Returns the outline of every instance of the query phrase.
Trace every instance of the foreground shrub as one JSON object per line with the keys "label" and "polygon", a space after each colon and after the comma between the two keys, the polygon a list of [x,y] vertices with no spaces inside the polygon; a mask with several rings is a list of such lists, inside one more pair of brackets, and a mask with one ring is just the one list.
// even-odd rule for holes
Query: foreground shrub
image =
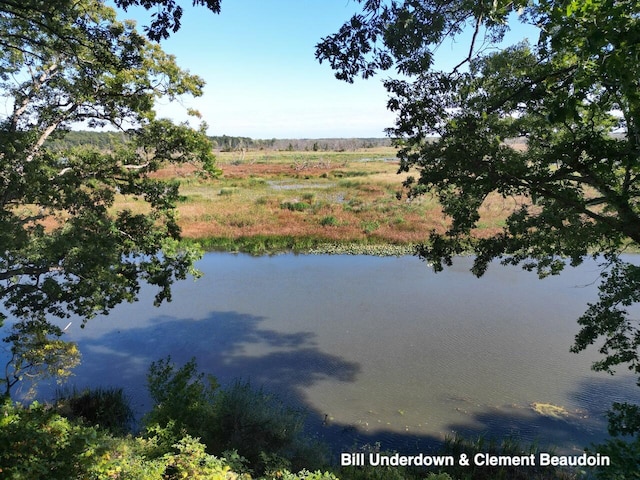
{"label": "foreground shrub", "polygon": [[146,453],[149,442],[143,439],[113,436],[104,430],[68,419],[58,414],[52,407],[35,403],[27,408],[14,404],[9,401],[3,404],[0,410],[0,478],[11,480],[88,480],[117,479],[162,480],[167,466],[167,459],[149,457]]}
{"label": "foreground shrub", "polygon": [[[340,467],[338,474],[342,480],[453,480],[448,474],[442,474],[428,473],[424,467],[394,466],[373,466],[368,464],[363,466],[348,466]],[[373,444],[364,444],[351,453],[364,453],[367,457],[371,454],[378,453],[385,455],[393,455],[396,451],[382,451],[380,443]]]}
{"label": "foreground shrub", "polygon": [[151,364],[148,376],[148,387],[155,406],[144,418],[147,434],[156,438],[160,453],[169,451],[170,447],[186,435],[198,438],[206,445],[209,453],[219,455],[223,452],[233,450],[248,460],[256,472],[279,472],[307,468],[318,468],[325,464],[324,447],[303,437],[304,415],[302,411],[286,406],[277,396],[252,387],[248,382],[237,382],[226,389],[221,389],[213,377],[208,377],[197,371],[197,366],[194,359],[177,369],[169,358]]}
{"label": "foreground shrub", "polygon": [[96,388],[94,389],[86,389],[81,392],[59,390],[56,395],[55,404],[57,412],[69,419],[81,420],[92,426],[98,425],[114,434],[124,434],[130,431],[133,426],[134,415],[129,398],[124,395],[122,388]]}
{"label": "foreground shrub", "polygon": [[218,431],[218,437],[222,444],[218,447],[224,450],[242,446],[241,453],[248,458],[255,460],[259,457],[260,452],[278,452],[292,445],[293,439],[301,434],[304,422],[304,417],[301,411],[285,406],[276,396],[266,393],[260,389],[253,389],[249,382],[237,381],[227,389],[219,392],[215,402],[215,427]]}
{"label": "foreground shrub", "polygon": [[595,478],[610,480],[640,480],[640,405],[614,402],[607,414],[608,420],[608,432],[613,437],[604,443],[594,447],[595,452],[608,456],[611,460],[611,465],[605,469],[597,469],[594,473]]}
{"label": "foreground shrub", "polygon": [[[61,416],[52,407],[35,403],[26,409],[7,400],[0,407],[0,478],[8,480],[239,480],[251,480],[251,475],[233,470],[239,465],[242,469],[246,461],[233,452],[228,452],[226,456],[216,457],[207,453],[205,445],[187,434],[159,456],[158,437],[147,438],[114,436],[105,431]],[[291,480],[337,480],[332,474],[302,471],[297,475],[284,470],[279,473],[279,478]]]}
{"label": "foreground shrub", "polygon": [[602,444],[596,446],[595,451],[600,454],[609,456],[611,460],[611,465],[602,469],[594,469],[594,477],[598,479],[607,480],[640,480],[640,438],[636,438],[630,441],[626,441],[619,438],[613,438]]}
{"label": "foreground shrub", "polygon": [[181,480],[185,479],[194,480],[226,480],[232,478],[250,478],[250,476],[241,476],[233,475],[230,468],[224,461],[206,453],[204,445],[197,440],[189,436],[187,436],[174,445],[175,453],[171,453],[164,456],[166,467],[163,480]]}
{"label": "foreground shrub", "polygon": [[92,465],[99,461],[106,448],[102,446],[107,438],[106,434],[102,434],[94,428],[75,424],[57,414],[51,409],[37,403],[26,409],[17,406],[7,400],[1,407],[0,416],[0,478],[39,480],[65,480],[84,477]]}
{"label": "foreground shrub", "polygon": [[331,473],[327,472],[321,472],[319,471],[311,472],[307,470],[303,470],[296,474],[286,471],[281,473],[277,478],[284,480],[339,480],[336,476]]}
{"label": "foreground shrub", "polygon": [[169,357],[151,364],[147,378],[148,390],[154,403],[152,410],[143,417],[143,423],[148,431],[153,431],[155,436],[159,439],[159,453],[167,453],[171,447],[187,434],[200,439],[207,446],[214,442],[214,431],[210,428],[214,423],[213,406],[218,385],[215,378],[198,372],[195,360],[190,361],[177,370]]}
{"label": "foreground shrub", "polygon": [[[444,467],[443,471],[460,480],[574,480],[578,477],[576,473],[559,467],[525,466],[476,466],[473,462],[468,466]],[[452,455],[458,459],[463,452],[468,458],[472,458],[478,453],[485,453],[493,455],[518,456],[534,454],[537,459],[540,450],[535,444],[523,446],[517,439],[507,438],[499,442],[481,436],[474,441],[457,436],[446,440],[441,453],[445,455]]]}

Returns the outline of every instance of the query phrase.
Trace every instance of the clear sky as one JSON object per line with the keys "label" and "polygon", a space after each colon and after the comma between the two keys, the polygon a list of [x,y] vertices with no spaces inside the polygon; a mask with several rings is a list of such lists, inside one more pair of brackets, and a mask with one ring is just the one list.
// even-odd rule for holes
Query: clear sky
{"label": "clear sky", "polygon": [[[196,99],[187,99],[183,106],[163,104],[158,107],[159,115],[179,121],[185,119],[186,106],[195,108],[201,112],[211,135],[228,135],[261,138],[384,137],[384,128],[393,126],[395,116],[385,108],[389,96],[380,81],[393,73],[384,73],[368,80],[357,80],[353,85],[337,80],[327,63],[320,65],[315,58],[315,45],[325,36],[335,33],[360,5],[353,0],[222,0],[222,14],[217,15],[202,7],[191,7],[187,1],[179,2],[186,6],[181,29],[160,43],[165,51],[175,55],[180,66],[206,80],[205,95]],[[469,47],[463,41],[440,48],[440,62],[457,63]],[[120,18],[134,18],[141,25],[149,24],[149,13],[139,8],[120,13]]]}

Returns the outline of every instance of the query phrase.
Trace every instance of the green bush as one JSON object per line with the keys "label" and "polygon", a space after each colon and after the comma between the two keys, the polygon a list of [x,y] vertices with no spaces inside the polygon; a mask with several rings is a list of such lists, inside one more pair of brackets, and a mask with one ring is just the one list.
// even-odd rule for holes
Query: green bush
{"label": "green bush", "polygon": [[52,480],[66,480],[84,477],[90,467],[103,452],[100,447],[106,434],[102,434],[94,428],[74,424],[45,406],[35,403],[25,410],[7,400],[2,406],[0,413],[0,476],[7,479]]}
{"label": "green bush", "polygon": [[[366,465],[362,466],[345,466],[340,468],[338,474],[342,480],[423,480],[426,473],[423,467],[391,466],[379,466]],[[382,452],[380,443],[376,443],[372,445],[368,444],[363,445],[357,449],[357,453],[363,453],[367,456],[372,453],[380,453],[392,455],[397,452],[387,451]],[[437,479],[440,480],[450,480],[449,478]],[[431,476],[428,477],[431,480]]]}
{"label": "green bush", "polygon": [[[144,437],[118,436],[85,423],[84,418],[71,419],[60,415],[54,407],[35,403],[26,408],[7,400],[0,407],[0,478],[10,480],[198,480],[251,480],[247,460],[235,451],[222,452],[218,457],[207,452],[207,445],[187,433],[167,447],[167,441],[175,436],[176,421],[169,420],[166,427],[155,426],[148,429]],[[170,387],[170,391],[161,397],[171,404],[181,395],[205,398],[209,389],[200,374],[192,375],[193,362],[176,371],[168,362],[156,362],[155,373],[164,380],[163,385]],[[287,466],[293,462],[281,456],[282,463],[277,465],[278,454],[262,454],[262,462],[271,466],[270,475],[256,478],[268,479],[279,478],[290,480],[338,480],[333,474],[303,470],[294,475]],[[249,403],[264,414],[264,393],[245,388],[245,384],[239,384],[239,389],[228,398],[236,398],[247,405],[239,396],[257,400]],[[268,411],[288,415],[282,406]],[[194,404],[189,398],[190,411],[196,411]],[[194,382],[184,384],[186,378]],[[166,414],[169,409],[160,410]]]}
{"label": "green bush", "polygon": [[153,410],[145,416],[144,421],[148,436],[155,438],[159,452],[166,452],[186,434],[199,439],[207,446],[207,452],[218,455],[225,451],[234,450],[247,459],[257,472],[321,466],[325,463],[324,448],[304,439],[302,432],[304,421],[303,412],[286,406],[277,396],[252,387],[248,382],[237,382],[226,389],[220,389],[215,379],[197,372],[196,362],[192,360],[180,368],[176,368],[169,358],[152,363],[148,376],[149,391],[154,402]]}
{"label": "green bush", "polygon": [[[524,466],[476,466],[472,461],[470,466],[464,466],[444,467],[443,471],[460,480],[573,480],[577,478],[576,473],[560,467]],[[523,446],[516,438],[505,438],[499,442],[482,436],[472,440],[457,436],[446,440],[441,453],[459,458],[461,454],[466,454],[468,458],[472,458],[478,453],[512,456],[529,455],[534,454],[537,459],[540,450],[536,444]]]}
{"label": "green bush", "polygon": [[640,480],[640,437],[627,441],[617,438],[612,438],[606,442],[595,447],[596,452],[610,457],[611,461],[611,465],[606,467],[598,468],[593,468],[593,476],[598,479],[607,480]]}
{"label": "green bush", "polygon": [[157,480],[200,479],[205,480],[250,479],[249,475],[239,475],[234,472],[225,458],[217,458],[205,452],[205,446],[196,439],[186,435],[174,444],[166,453],[159,455],[155,437],[150,439],[112,436],[105,431],[62,417],[53,408],[35,403],[27,409],[7,401],[0,409],[0,478],[10,480]]}
{"label": "green bush", "polygon": [[290,446],[295,438],[301,433],[304,421],[302,412],[285,406],[276,396],[252,388],[249,382],[243,382],[237,381],[229,388],[218,393],[215,403],[215,420],[223,450],[235,448],[244,456],[253,461],[258,460],[261,452],[279,452]]}
{"label": "green bush", "polygon": [[593,468],[593,474],[596,479],[635,480],[640,479],[640,405],[615,402],[607,413],[609,434],[613,437],[603,443],[594,447],[595,452],[608,456],[611,461],[611,465],[603,468]]}
{"label": "green bush", "polygon": [[312,472],[307,470],[302,470],[296,474],[286,471],[280,472],[277,478],[284,480],[340,480],[333,474],[328,472],[324,472],[316,471]]}
{"label": "green bush", "polygon": [[115,437],[104,430],[68,419],[60,415],[50,406],[33,403],[28,409],[7,401],[0,409],[0,478],[14,480],[62,480],[115,479],[162,480],[167,463],[160,459],[148,458],[145,452],[146,441],[129,437]]}
{"label": "green bush", "polygon": [[281,203],[281,205],[280,205],[282,209],[286,209],[292,211],[302,211],[306,210],[312,206],[308,203],[299,201],[295,202],[286,201]]}
{"label": "green bush", "polygon": [[70,392],[59,390],[56,395],[55,404],[57,412],[69,419],[76,420],[81,420],[88,424],[93,426],[97,425],[115,434],[124,434],[132,429],[134,421],[134,414],[130,404],[130,399],[125,396],[121,388],[98,388],[88,389],[78,392],[74,389]]}
{"label": "green bush", "polygon": [[[165,455],[166,468],[162,480],[181,480],[185,479],[194,480],[224,480],[235,477],[230,477],[230,468],[225,461],[208,454],[205,451],[205,446],[197,440],[187,435],[174,446],[176,451]],[[251,478],[248,475],[242,477]]]}
{"label": "green bush", "polygon": [[148,431],[152,431],[158,439],[158,447],[161,453],[165,453],[186,434],[199,438],[207,445],[212,444],[214,439],[210,426],[214,423],[213,412],[213,406],[218,387],[217,382],[213,376],[207,376],[197,371],[197,365],[193,359],[180,368],[176,368],[172,362],[170,357],[151,363],[147,377],[147,387],[155,406],[143,418],[143,423]]}

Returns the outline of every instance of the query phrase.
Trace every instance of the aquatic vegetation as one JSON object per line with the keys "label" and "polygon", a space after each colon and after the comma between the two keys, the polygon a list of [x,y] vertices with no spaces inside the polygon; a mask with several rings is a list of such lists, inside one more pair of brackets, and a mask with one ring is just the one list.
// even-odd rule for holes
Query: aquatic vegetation
{"label": "aquatic vegetation", "polygon": [[534,402],[531,406],[534,411],[539,414],[545,416],[561,420],[565,420],[570,415],[568,411],[563,407],[551,404],[546,403]]}
{"label": "aquatic vegetation", "polygon": [[313,254],[351,255],[393,256],[399,256],[414,254],[414,247],[410,245],[376,244],[355,243],[341,244],[322,243],[310,249],[308,253]]}

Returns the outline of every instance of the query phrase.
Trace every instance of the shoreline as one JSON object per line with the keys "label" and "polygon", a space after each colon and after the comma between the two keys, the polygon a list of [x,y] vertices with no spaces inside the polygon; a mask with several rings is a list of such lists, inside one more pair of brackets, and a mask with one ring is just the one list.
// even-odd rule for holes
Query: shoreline
{"label": "shoreline", "polygon": [[274,255],[288,253],[319,255],[323,254],[340,255],[400,256],[414,255],[416,251],[416,244],[395,244],[386,242],[366,242],[350,241],[338,242],[320,238],[310,237],[278,236],[269,235],[261,235],[257,236],[243,237],[234,239],[221,237],[203,238],[199,239],[185,238],[187,241],[196,243],[206,252],[243,253],[253,255]]}
{"label": "shoreline", "polygon": [[[204,252],[241,253],[255,256],[284,254],[288,253],[316,255],[364,255],[384,257],[416,255],[416,249],[419,243],[394,243],[369,239],[363,241],[355,240],[333,241],[325,238],[306,236],[276,235],[255,235],[235,238],[219,237],[193,238],[183,236],[183,240],[197,244],[201,247]],[[628,254],[635,255],[640,254],[640,249],[628,247],[621,250],[622,255]],[[473,255],[473,252],[466,252],[459,256],[466,256]],[[589,252],[590,256],[598,253],[596,252]]]}

